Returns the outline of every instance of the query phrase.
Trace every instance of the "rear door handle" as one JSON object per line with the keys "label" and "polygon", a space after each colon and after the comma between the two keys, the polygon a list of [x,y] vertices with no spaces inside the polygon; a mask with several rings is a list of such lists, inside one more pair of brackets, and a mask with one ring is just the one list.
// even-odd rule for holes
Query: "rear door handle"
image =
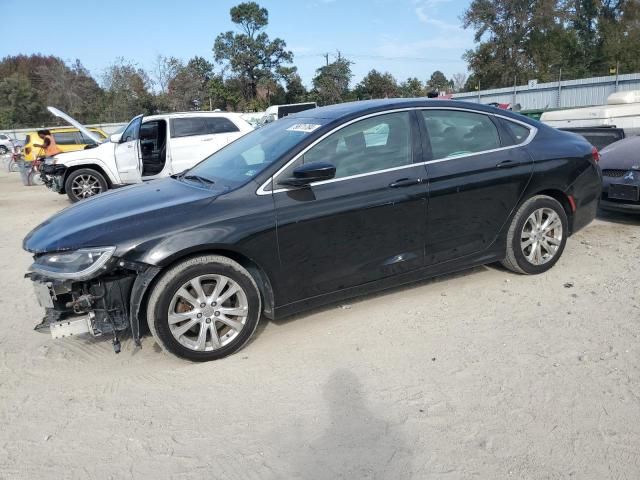
{"label": "rear door handle", "polygon": [[415,185],[421,184],[423,180],[420,178],[404,178],[395,181],[389,184],[389,187],[394,188],[398,188],[407,187]]}
{"label": "rear door handle", "polygon": [[500,162],[495,166],[498,168],[512,168],[516,167],[520,165],[520,163],[512,160],[506,160],[501,162]]}

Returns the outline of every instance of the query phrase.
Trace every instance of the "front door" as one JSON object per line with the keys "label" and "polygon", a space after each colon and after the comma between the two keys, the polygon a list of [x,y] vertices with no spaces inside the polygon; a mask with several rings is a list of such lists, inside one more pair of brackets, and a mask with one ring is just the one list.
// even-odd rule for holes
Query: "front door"
{"label": "front door", "polygon": [[523,147],[516,145],[526,142],[531,130],[523,124],[512,122],[514,131],[519,130],[519,138],[505,127],[500,127],[501,121],[491,115],[455,109],[426,109],[419,112],[427,133],[424,147],[430,160],[425,164],[429,183],[428,228],[425,248],[426,254],[426,264],[430,265],[479,253],[492,245],[520,200],[533,173],[533,161]]}
{"label": "front door", "polygon": [[[414,164],[421,158],[417,120],[413,112],[405,111],[378,115],[349,124],[320,141],[274,178],[272,188],[277,221],[277,230],[281,268],[280,279],[282,296],[275,301],[282,305],[354,286],[421,267],[424,262],[423,251],[426,226],[426,190],[424,165]],[[319,161],[334,163],[337,177],[299,189],[288,189],[278,185],[278,178],[290,177],[294,168],[302,164]]]}
{"label": "front door", "polygon": [[141,182],[142,174],[142,166],[139,137],[143,117],[141,115],[134,118],[125,129],[121,136],[119,143],[115,147],[115,159],[120,179],[123,184],[137,183]]}

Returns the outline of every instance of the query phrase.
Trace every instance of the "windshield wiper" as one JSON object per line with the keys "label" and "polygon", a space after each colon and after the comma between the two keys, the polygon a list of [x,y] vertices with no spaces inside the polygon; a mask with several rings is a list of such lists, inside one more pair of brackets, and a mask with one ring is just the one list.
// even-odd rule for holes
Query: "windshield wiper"
{"label": "windshield wiper", "polygon": [[183,178],[187,180],[195,180],[200,182],[201,184],[206,185],[212,185],[216,183],[212,180],[202,176],[191,174],[187,175],[184,175],[180,177]]}

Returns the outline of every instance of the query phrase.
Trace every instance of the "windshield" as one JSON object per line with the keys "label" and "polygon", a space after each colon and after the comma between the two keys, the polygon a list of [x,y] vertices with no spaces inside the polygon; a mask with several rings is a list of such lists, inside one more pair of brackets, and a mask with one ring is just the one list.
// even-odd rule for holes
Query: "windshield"
{"label": "windshield", "polygon": [[188,171],[184,178],[200,177],[208,181],[215,182],[218,187],[234,188],[245,183],[281,157],[285,153],[322,125],[326,119],[284,118],[246,135],[213,154]]}

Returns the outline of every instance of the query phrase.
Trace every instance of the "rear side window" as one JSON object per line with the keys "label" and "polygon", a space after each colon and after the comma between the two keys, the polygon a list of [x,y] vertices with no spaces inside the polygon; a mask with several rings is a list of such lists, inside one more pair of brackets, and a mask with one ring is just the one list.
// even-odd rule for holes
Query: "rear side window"
{"label": "rear side window", "polygon": [[499,120],[504,128],[508,134],[511,138],[505,139],[505,145],[518,145],[522,143],[529,137],[530,133],[530,129],[520,124],[501,118]]}
{"label": "rear side window", "polygon": [[52,134],[56,144],[61,145],[74,145],[78,144],[78,140],[77,136],[75,132],[61,132],[57,133]]}
{"label": "rear side window", "polygon": [[486,151],[502,147],[496,126],[487,115],[463,111],[451,110],[433,110],[421,110],[428,131],[432,152],[432,159],[442,159]]}
{"label": "rear side window", "polygon": [[201,135],[206,135],[208,132],[208,126],[205,118],[195,117],[189,117],[187,118],[179,118],[171,119],[171,137],[176,138]]}
{"label": "rear side window", "polygon": [[238,132],[239,128],[231,121],[227,118],[221,117],[210,117],[206,118],[207,132],[208,134],[229,133],[234,132]]}

